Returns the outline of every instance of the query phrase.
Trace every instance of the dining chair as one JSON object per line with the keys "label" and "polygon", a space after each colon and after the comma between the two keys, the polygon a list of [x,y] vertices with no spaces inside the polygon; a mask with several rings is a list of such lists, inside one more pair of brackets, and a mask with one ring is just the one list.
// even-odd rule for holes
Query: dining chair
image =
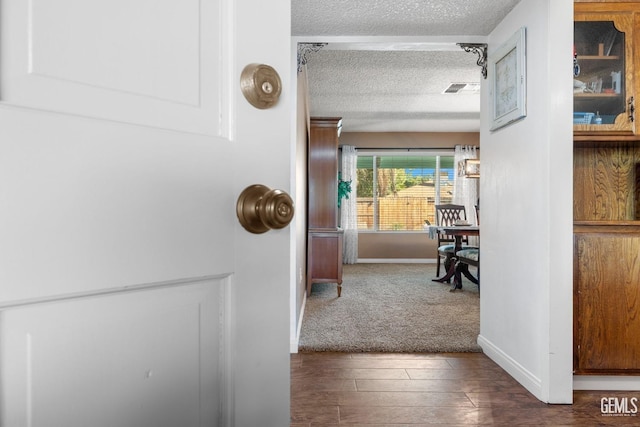
{"label": "dining chair", "polygon": [[[457,264],[455,268],[454,281],[454,286],[451,290],[462,289],[462,274],[473,283],[480,287],[480,247],[469,246],[469,247],[463,249],[456,252],[455,256],[457,260]],[[475,207],[477,225],[480,225],[480,216],[479,212],[480,208],[478,203]],[[474,277],[469,271],[469,266],[475,266],[477,269],[477,277]]]}
{"label": "dining chair", "polygon": [[[462,274],[473,283],[480,287],[480,252],[479,248],[473,248],[469,247],[456,252],[457,265],[456,263],[454,278],[454,286],[451,290],[462,289]],[[475,266],[477,269],[477,277],[474,277],[469,270],[469,266]]]}
{"label": "dining chair", "polygon": [[[435,206],[436,222],[436,226],[453,226],[459,221],[467,221],[465,205],[449,204],[441,204]],[[436,276],[440,278],[440,267],[443,259],[446,272],[450,265],[450,261],[454,254],[455,240],[454,236],[443,233],[438,233],[438,245],[437,268]],[[464,236],[462,240],[463,247],[468,246],[468,237]]]}

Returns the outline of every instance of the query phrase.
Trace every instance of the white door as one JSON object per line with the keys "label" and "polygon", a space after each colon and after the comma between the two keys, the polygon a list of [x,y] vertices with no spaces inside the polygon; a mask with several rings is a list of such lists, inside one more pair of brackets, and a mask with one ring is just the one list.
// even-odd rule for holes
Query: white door
{"label": "white door", "polygon": [[[245,0],[5,0],[0,6],[0,426],[137,426],[283,426],[289,424],[289,227],[260,234],[248,233],[237,223],[235,201],[244,187],[257,183],[288,191],[290,187],[290,1]],[[243,98],[239,84],[241,70],[249,63],[267,63],[279,72],[284,90],[279,102],[271,109],[256,109]]]}

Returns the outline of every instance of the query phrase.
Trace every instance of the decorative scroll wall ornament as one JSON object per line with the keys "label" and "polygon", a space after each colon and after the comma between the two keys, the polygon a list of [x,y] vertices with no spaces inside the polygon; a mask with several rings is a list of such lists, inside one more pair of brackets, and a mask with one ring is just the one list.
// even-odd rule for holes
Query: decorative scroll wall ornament
{"label": "decorative scroll wall ornament", "polygon": [[308,59],[307,56],[308,54],[317,52],[327,45],[329,43],[298,43],[297,52],[297,69],[298,73],[302,71],[302,66],[307,64]]}
{"label": "decorative scroll wall ornament", "polygon": [[487,77],[487,43],[457,43],[465,52],[470,53],[474,53],[478,55],[477,65],[481,67],[484,79],[488,78]]}

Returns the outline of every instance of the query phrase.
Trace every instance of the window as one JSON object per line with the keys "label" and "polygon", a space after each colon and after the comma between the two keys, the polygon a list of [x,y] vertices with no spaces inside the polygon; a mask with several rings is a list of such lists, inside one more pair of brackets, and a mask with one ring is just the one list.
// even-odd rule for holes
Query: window
{"label": "window", "polygon": [[370,231],[422,231],[426,220],[435,225],[435,204],[451,203],[453,195],[454,163],[453,152],[437,153],[369,153],[360,151],[358,155],[357,172],[357,197],[358,229]]}

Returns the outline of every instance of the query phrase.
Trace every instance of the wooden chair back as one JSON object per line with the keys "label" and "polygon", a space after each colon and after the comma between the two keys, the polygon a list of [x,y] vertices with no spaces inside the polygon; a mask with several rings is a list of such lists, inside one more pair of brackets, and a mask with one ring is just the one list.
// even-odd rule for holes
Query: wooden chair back
{"label": "wooden chair back", "polygon": [[[436,222],[437,226],[453,226],[458,220],[467,221],[465,205],[449,204],[435,205],[436,215]],[[447,243],[456,241],[455,240],[454,236],[442,233],[438,233],[438,246]],[[462,238],[462,243],[468,243],[468,239],[466,236]]]}

